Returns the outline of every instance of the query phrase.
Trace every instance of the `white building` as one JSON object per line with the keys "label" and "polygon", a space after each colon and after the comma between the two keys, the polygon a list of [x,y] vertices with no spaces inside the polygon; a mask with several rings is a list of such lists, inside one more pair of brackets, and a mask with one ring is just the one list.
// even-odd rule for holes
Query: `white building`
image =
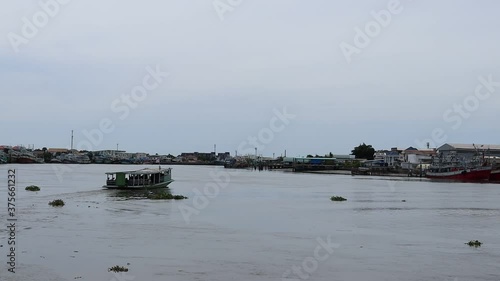
{"label": "white building", "polygon": [[402,156],[401,167],[404,169],[412,170],[417,168],[418,165],[423,164],[430,164],[434,155],[436,155],[436,151],[433,149],[425,149],[419,150],[415,148],[411,147],[410,147],[403,151],[404,152],[400,155]]}
{"label": "white building", "polygon": [[390,151],[386,150],[380,150],[375,152],[374,157],[374,161],[382,161],[386,165],[384,166],[392,167],[399,166],[400,160],[400,154],[397,148],[392,148]]}

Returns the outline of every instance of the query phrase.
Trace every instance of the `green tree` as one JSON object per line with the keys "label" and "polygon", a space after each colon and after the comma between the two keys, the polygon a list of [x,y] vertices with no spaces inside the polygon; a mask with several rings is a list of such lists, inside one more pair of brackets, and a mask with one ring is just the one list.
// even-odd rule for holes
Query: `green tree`
{"label": "green tree", "polygon": [[355,155],[355,158],[361,158],[369,160],[373,160],[374,158],[375,149],[370,145],[367,145],[364,143],[356,147],[351,151],[351,155]]}

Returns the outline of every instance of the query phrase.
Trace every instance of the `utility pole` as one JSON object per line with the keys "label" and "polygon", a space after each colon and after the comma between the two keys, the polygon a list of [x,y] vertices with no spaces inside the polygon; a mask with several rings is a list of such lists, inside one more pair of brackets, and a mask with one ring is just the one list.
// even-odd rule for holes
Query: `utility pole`
{"label": "utility pole", "polygon": [[73,153],[73,142],[74,138],[73,134],[73,130],[71,130],[71,153]]}

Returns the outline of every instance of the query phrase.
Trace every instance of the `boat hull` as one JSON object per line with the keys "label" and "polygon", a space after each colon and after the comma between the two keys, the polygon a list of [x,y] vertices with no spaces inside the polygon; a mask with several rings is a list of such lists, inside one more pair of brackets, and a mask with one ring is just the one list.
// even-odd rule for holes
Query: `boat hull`
{"label": "boat hull", "polygon": [[35,159],[26,157],[20,157],[16,159],[15,162],[21,164],[30,164],[37,163]]}
{"label": "boat hull", "polygon": [[500,182],[500,170],[493,170],[490,175],[489,181],[494,182]]}
{"label": "boat hull", "polygon": [[440,180],[450,180],[455,181],[472,182],[476,182],[489,181],[491,173],[491,168],[485,167],[486,168],[469,169],[465,170],[463,169],[454,171],[446,172],[427,172],[426,176],[431,179]]}
{"label": "boat hull", "polygon": [[103,188],[112,189],[149,189],[164,188],[168,188],[168,185],[174,181],[175,180],[170,180],[168,181],[167,181],[151,185],[144,185],[126,186],[106,185],[103,186]]}
{"label": "boat hull", "polygon": [[143,189],[166,188],[173,180],[171,177],[171,168],[163,169],[160,166],[158,169],[154,168],[146,168],[139,170],[129,171],[113,172],[109,172],[105,173],[107,176],[106,184],[102,187],[109,189]]}

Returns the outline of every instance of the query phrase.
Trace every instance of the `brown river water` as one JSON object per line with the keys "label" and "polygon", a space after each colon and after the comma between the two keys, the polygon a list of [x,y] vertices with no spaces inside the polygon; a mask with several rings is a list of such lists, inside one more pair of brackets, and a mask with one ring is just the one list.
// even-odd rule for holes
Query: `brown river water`
{"label": "brown river water", "polygon": [[[173,166],[173,182],[170,186],[171,193],[189,196],[187,200],[167,201],[119,197],[119,191],[102,189],[108,171],[135,170],[144,166],[112,165],[0,165],[0,281],[89,280],[93,281],[224,280],[429,280],[451,281],[474,280],[500,280],[500,184],[447,183],[416,179],[341,175],[299,174],[277,171],[234,170],[207,166]],[[9,272],[9,247],[7,173],[8,168],[16,169],[15,221],[15,273]],[[116,265],[127,267],[129,271],[121,275],[107,270]],[[58,208],[47,205],[54,199],[64,199],[65,206]],[[23,189],[33,183],[42,189],[38,192],[28,192]],[[476,239],[484,243],[481,247],[469,247],[466,242]],[[344,196],[348,201],[334,203],[330,199],[332,195]]]}

